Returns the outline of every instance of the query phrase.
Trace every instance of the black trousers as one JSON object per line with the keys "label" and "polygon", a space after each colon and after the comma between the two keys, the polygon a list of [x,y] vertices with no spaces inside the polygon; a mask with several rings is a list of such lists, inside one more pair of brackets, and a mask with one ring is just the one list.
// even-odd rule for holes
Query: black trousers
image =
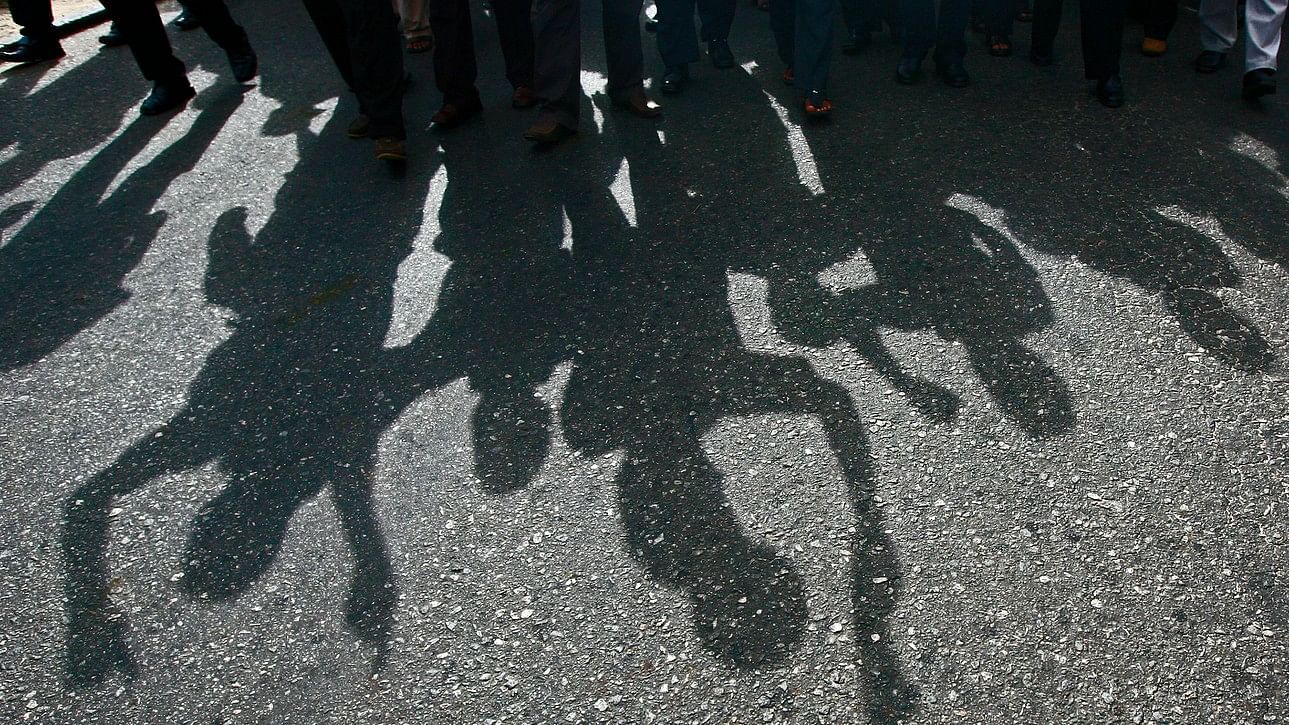
{"label": "black trousers", "polygon": [[975,0],[972,9],[973,18],[979,19],[984,25],[987,35],[1010,39],[1012,33],[1017,7],[1016,0]]}
{"label": "black trousers", "polygon": [[401,40],[396,16],[390,0],[304,0],[305,7],[342,77],[357,97],[361,112],[370,119],[369,135],[374,138],[391,137],[402,139],[406,136],[402,111],[403,77],[404,72]]}
{"label": "black trousers", "polygon": [[934,47],[934,57],[937,62],[961,62],[966,52],[965,36],[970,18],[971,0],[939,0],[938,14],[935,0],[899,0],[904,33],[904,56],[922,58]]}
{"label": "black trousers", "polygon": [[51,4],[51,0],[9,0],[10,12],[14,23],[20,27],[21,34],[35,42],[41,42],[57,40],[53,26],[53,16]]}
{"label": "black trousers", "polygon": [[[470,101],[477,100],[479,95],[476,87],[477,67],[469,0],[430,0],[429,19],[435,38],[433,60],[436,84],[446,102]],[[514,88],[522,86],[532,89],[534,82],[534,44],[531,20],[532,0],[492,0],[492,11],[495,16],[507,79]]]}
{"label": "black trousers", "polygon": [[770,22],[779,56],[784,65],[793,70],[795,87],[807,93],[814,91],[825,92],[830,71],[831,51],[834,34],[834,12],[835,0],[770,0]]}
{"label": "black trousers", "polygon": [[[1123,22],[1127,7],[1127,0],[1080,0],[1080,17],[1082,48],[1086,79],[1103,80],[1119,73],[1123,31]],[[1062,0],[1035,0],[1031,48],[1037,53],[1050,56],[1062,13]]]}
{"label": "black trousers", "polygon": [[[174,55],[156,5],[152,0],[102,0],[117,28],[122,32],[145,79],[156,82],[178,82],[186,76],[184,64]],[[209,37],[222,48],[229,49],[244,45],[248,41],[244,29],[236,23],[222,0],[185,0],[185,6],[200,16],[203,28]]]}
{"label": "black trousers", "polygon": [[700,48],[695,39],[694,15],[696,10],[701,21],[701,31],[699,39],[703,42],[728,39],[735,14],[736,0],[656,0],[658,25],[656,34],[659,52],[665,66],[674,67],[697,61],[700,57]]}
{"label": "black trousers", "polygon": [[881,25],[884,21],[894,32],[901,25],[897,3],[890,0],[841,0],[842,15],[848,32],[857,35],[881,31]]}
{"label": "black trousers", "polygon": [[1129,15],[1140,21],[1144,27],[1144,36],[1160,40],[1166,40],[1174,27],[1178,16],[1178,0],[1133,0],[1129,6]]}
{"label": "black trousers", "polygon": [[[581,99],[580,0],[534,0],[532,15],[535,49],[535,94],[544,100],[541,113],[574,130],[578,127]],[[603,30],[607,67],[607,94],[614,99],[622,98],[643,85],[643,47],[639,22],[642,0],[603,0]]]}

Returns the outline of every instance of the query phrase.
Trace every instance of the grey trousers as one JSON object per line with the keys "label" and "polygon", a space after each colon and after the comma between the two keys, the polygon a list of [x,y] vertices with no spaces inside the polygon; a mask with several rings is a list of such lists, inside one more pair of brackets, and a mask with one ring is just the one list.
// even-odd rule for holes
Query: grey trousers
{"label": "grey trousers", "polygon": [[[1246,0],[1245,35],[1245,71],[1267,68],[1276,69],[1282,29],[1289,0]],[[1206,50],[1225,53],[1234,47],[1238,36],[1237,19],[1237,0],[1201,0],[1199,15],[1202,23],[1201,36],[1202,47]]]}
{"label": "grey trousers", "polygon": [[[533,0],[532,23],[535,46],[534,92],[544,100],[541,113],[572,129],[577,129],[582,95],[581,79],[580,0]],[[639,20],[643,4],[642,0],[603,0],[603,28],[607,65],[607,94],[614,99],[621,99],[643,85],[643,46]]]}

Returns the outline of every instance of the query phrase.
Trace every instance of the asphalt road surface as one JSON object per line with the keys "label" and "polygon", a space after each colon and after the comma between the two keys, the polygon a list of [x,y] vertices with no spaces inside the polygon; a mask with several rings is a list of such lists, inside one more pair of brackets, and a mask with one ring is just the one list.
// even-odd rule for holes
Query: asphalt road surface
{"label": "asphalt road surface", "polygon": [[198,32],[175,37],[200,93],[189,109],[166,120],[135,115],[146,88],[125,50],[98,51],[91,32],[70,39],[64,62],[0,73],[0,720],[60,723],[1269,723],[1289,719],[1289,98],[1250,107],[1238,100],[1239,70],[1196,76],[1197,23],[1185,14],[1164,59],[1124,54],[1128,104],[1116,112],[1097,106],[1081,79],[1075,17],[1067,17],[1056,67],[1035,70],[1020,56],[994,60],[973,44],[971,89],[894,84],[895,44],[834,62],[835,119],[803,128],[773,50],[765,16],[741,4],[733,44],[742,67],[720,72],[700,63],[688,94],[667,101],[661,123],[626,117],[606,103],[597,8],[587,7],[585,132],[556,150],[532,152],[519,136],[533,114],[510,109],[490,21],[477,18],[486,114],[451,134],[427,130],[437,100],[427,57],[411,57],[410,165],[393,174],[342,132],[355,110],[297,3],[235,4],[262,55],[263,79],[246,91],[232,84],[222,53]]}

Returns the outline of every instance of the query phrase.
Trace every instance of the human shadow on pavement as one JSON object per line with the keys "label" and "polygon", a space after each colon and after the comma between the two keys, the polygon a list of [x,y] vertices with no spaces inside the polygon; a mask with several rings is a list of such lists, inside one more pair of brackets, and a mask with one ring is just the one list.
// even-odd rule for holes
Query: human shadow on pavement
{"label": "human shadow on pavement", "polygon": [[[35,88],[45,74],[61,70],[50,64],[12,67],[0,73],[0,107],[5,108],[6,123],[0,124],[0,149],[10,149],[0,167],[0,197],[34,179],[50,163],[76,156],[96,147],[117,132],[127,116],[133,115],[142,96],[121,92],[119,80],[125,62],[127,72],[137,72],[127,50],[122,49],[118,59],[109,52],[82,59],[66,59],[60,62],[77,64],[42,87]],[[158,128],[163,122],[156,119],[135,119],[131,125]]]}
{"label": "human shadow on pavement", "polygon": [[1284,266],[1289,228],[1289,210],[1270,170],[1232,150],[1213,129],[1230,128],[1229,109],[1214,111],[1203,99],[1193,98],[1194,107],[1185,111],[1206,118],[1185,142],[1156,134],[1102,133],[1079,136],[1077,145],[1056,130],[1030,135],[1042,142],[1000,150],[994,160],[998,170],[1014,180],[994,193],[995,202],[1009,211],[1026,243],[1045,253],[1072,256],[1097,271],[1123,279],[1159,297],[1182,331],[1216,360],[1241,370],[1265,370],[1277,361],[1272,346],[1258,326],[1224,299],[1222,291],[1242,285],[1242,274],[1224,247],[1201,224],[1206,220],[1217,221],[1232,241],[1258,256]]}
{"label": "human shadow on pavement", "polygon": [[198,99],[199,112],[191,127],[150,161],[129,173],[109,195],[109,187],[153,138],[159,127],[151,118],[135,121],[78,170],[0,249],[0,287],[7,291],[0,301],[0,372],[36,362],[114,310],[130,296],[122,286],[125,277],[142,259],[169,215],[152,209],[176,178],[192,170],[241,102],[241,94],[220,89]]}
{"label": "human shadow on pavement", "polygon": [[866,706],[876,720],[891,721],[913,712],[915,695],[889,645],[887,618],[901,577],[894,549],[872,497],[874,482],[869,447],[854,402],[846,388],[818,374],[805,359],[750,350],[742,339],[731,303],[728,274],[735,270],[768,276],[798,272],[796,256],[782,253],[801,242],[790,227],[794,216],[811,212],[816,201],[799,185],[773,110],[757,84],[744,75],[728,79],[739,101],[698,113],[668,127],[663,145],[650,125],[604,113],[617,128],[619,147],[582,148],[560,171],[559,183],[568,190],[589,177],[605,187],[630,175],[631,216],[604,210],[605,193],[573,193],[566,197],[579,283],[579,347],[561,409],[565,437],[573,448],[592,455],[620,451],[624,459],[616,481],[626,543],[652,578],[689,598],[692,627],[705,648],[719,661],[740,670],[775,668],[787,661],[803,638],[809,618],[802,574],[790,557],[746,530],[735,515],[726,491],[728,470],[709,454],[704,438],[727,418],[779,414],[812,416],[820,422],[844,480],[854,524],[849,582],[857,653],[865,676]]}
{"label": "human shadow on pavement", "polygon": [[227,481],[221,493],[201,508],[185,550],[182,587],[189,595],[217,600],[238,596],[263,575],[276,557],[296,508],[320,492],[329,491],[354,561],[345,614],[349,626],[375,650],[377,667],[386,651],[397,592],[369,492],[378,439],[401,409],[388,398],[398,371],[382,354],[396,272],[419,229],[432,167],[402,180],[369,180],[361,191],[329,180],[336,163],[359,163],[357,149],[323,141],[344,136],[338,115],[318,135],[298,129],[299,163],[285,178],[272,215],[257,234],[248,233],[244,209],[226,211],[212,231],[206,289],[209,300],[236,313],[232,334],[211,354],[190,389],[186,407],[81,486],[66,501],[63,547],[66,581],[68,681],[74,686],[94,685],[118,671],[130,677],[136,670],[127,641],[128,623],[110,596],[106,554],[112,502],[160,477],[216,461]]}

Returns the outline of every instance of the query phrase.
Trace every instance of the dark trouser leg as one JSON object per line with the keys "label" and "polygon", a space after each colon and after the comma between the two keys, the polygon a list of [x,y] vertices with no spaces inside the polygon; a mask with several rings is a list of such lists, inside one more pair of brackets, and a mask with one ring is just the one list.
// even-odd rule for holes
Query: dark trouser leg
{"label": "dark trouser leg", "polygon": [[370,119],[370,136],[374,138],[388,137],[405,138],[402,110],[402,51],[396,19],[391,3],[386,0],[304,0],[307,9],[341,74],[358,97],[361,109]]}
{"label": "dark trouser leg", "polygon": [[935,0],[900,0],[900,12],[904,36],[904,57],[923,58],[934,44],[936,31],[936,15]]}
{"label": "dark trouser leg", "polygon": [[534,0],[532,11],[535,55],[534,60],[534,94],[544,100],[542,112],[567,127],[574,129],[578,127],[580,103],[582,92],[580,81],[581,60],[580,43],[580,0]]}
{"label": "dark trouser leg", "polygon": [[1062,12],[1062,0],[1034,0],[1031,47],[1032,53],[1045,56],[1051,56],[1056,35],[1058,31]]}
{"label": "dark trouser leg", "polygon": [[727,40],[734,20],[737,0],[698,0],[697,5],[698,14],[701,21],[700,41],[709,42],[716,40]]}
{"label": "dark trouser leg", "polygon": [[508,81],[515,88],[522,86],[532,88],[534,84],[534,46],[531,16],[532,12],[532,0],[493,0],[492,6],[496,21]]}
{"label": "dark trouser leg", "polygon": [[239,48],[248,42],[245,30],[236,23],[223,0],[185,0],[184,8],[199,17],[206,33],[215,43],[225,50]]}
{"label": "dark trouser leg", "polygon": [[937,62],[961,63],[966,51],[965,36],[970,16],[970,0],[940,0],[935,56]]}
{"label": "dark trouser leg", "polygon": [[1126,0],[1081,0],[1080,6],[1082,44],[1086,79],[1102,80],[1119,73],[1123,31],[1123,22],[1126,9]]}
{"label": "dark trouser leg", "polygon": [[1010,39],[1017,8],[1016,0],[985,0],[985,5],[983,19],[986,25],[987,32],[992,35]]}
{"label": "dark trouser leg", "polygon": [[867,9],[865,0],[841,0],[840,4],[844,23],[848,33],[854,35],[872,32],[873,28],[869,26]]}
{"label": "dark trouser leg", "polygon": [[13,21],[20,27],[22,35],[34,42],[44,42],[57,40],[53,26],[53,14],[50,0],[10,0],[10,10]]}
{"label": "dark trouser leg", "polygon": [[[304,5],[318,33],[347,87],[356,94],[356,83],[351,65],[351,59],[346,34],[344,17],[336,0],[304,0]],[[361,96],[357,96],[362,114],[368,113]]]}
{"label": "dark trouser leg", "polygon": [[150,0],[104,0],[103,4],[127,40],[132,53],[144,77],[150,81],[166,83],[179,83],[186,77],[185,66],[173,54],[156,5]]}
{"label": "dark trouser leg", "polygon": [[620,98],[643,85],[643,49],[640,25],[640,16],[643,6],[642,0],[603,0],[603,27],[608,76],[607,91],[610,98]]}
{"label": "dark trouser leg", "polygon": [[397,19],[389,0],[344,0],[340,6],[345,16],[352,67],[359,94],[364,96],[370,119],[370,136],[374,138],[388,137],[405,138],[402,104],[404,66]]}
{"label": "dark trouser leg", "polygon": [[694,20],[695,0],[656,0],[658,25],[656,34],[659,53],[665,66],[671,68],[686,65],[700,59],[700,50],[696,38],[696,32]]}
{"label": "dark trouser leg", "polygon": [[831,53],[835,0],[797,0],[796,5],[794,74],[796,87],[804,91],[825,91],[827,84]]}
{"label": "dark trouser leg", "polygon": [[469,4],[467,0],[429,0],[430,25],[435,39],[433,61],[436,86],[443,95],[444,103],[473,104],[479,100],[479,94],[476,87],[477,69]]}
{"label": "dark trouser leg", "polygon": [[769,0],[769,7],[771,26],[775,41],[778,54],[782,62],[786,67],[793,68],[795,61],[795,39],[796,5],[798,0]]}
{"label": "dark trouser leg", "polygon": [[1178,0],[1145,0],[1142,19],[1146,37],[1162,40],[1166,40],[1174,27],[1178,16]]}

